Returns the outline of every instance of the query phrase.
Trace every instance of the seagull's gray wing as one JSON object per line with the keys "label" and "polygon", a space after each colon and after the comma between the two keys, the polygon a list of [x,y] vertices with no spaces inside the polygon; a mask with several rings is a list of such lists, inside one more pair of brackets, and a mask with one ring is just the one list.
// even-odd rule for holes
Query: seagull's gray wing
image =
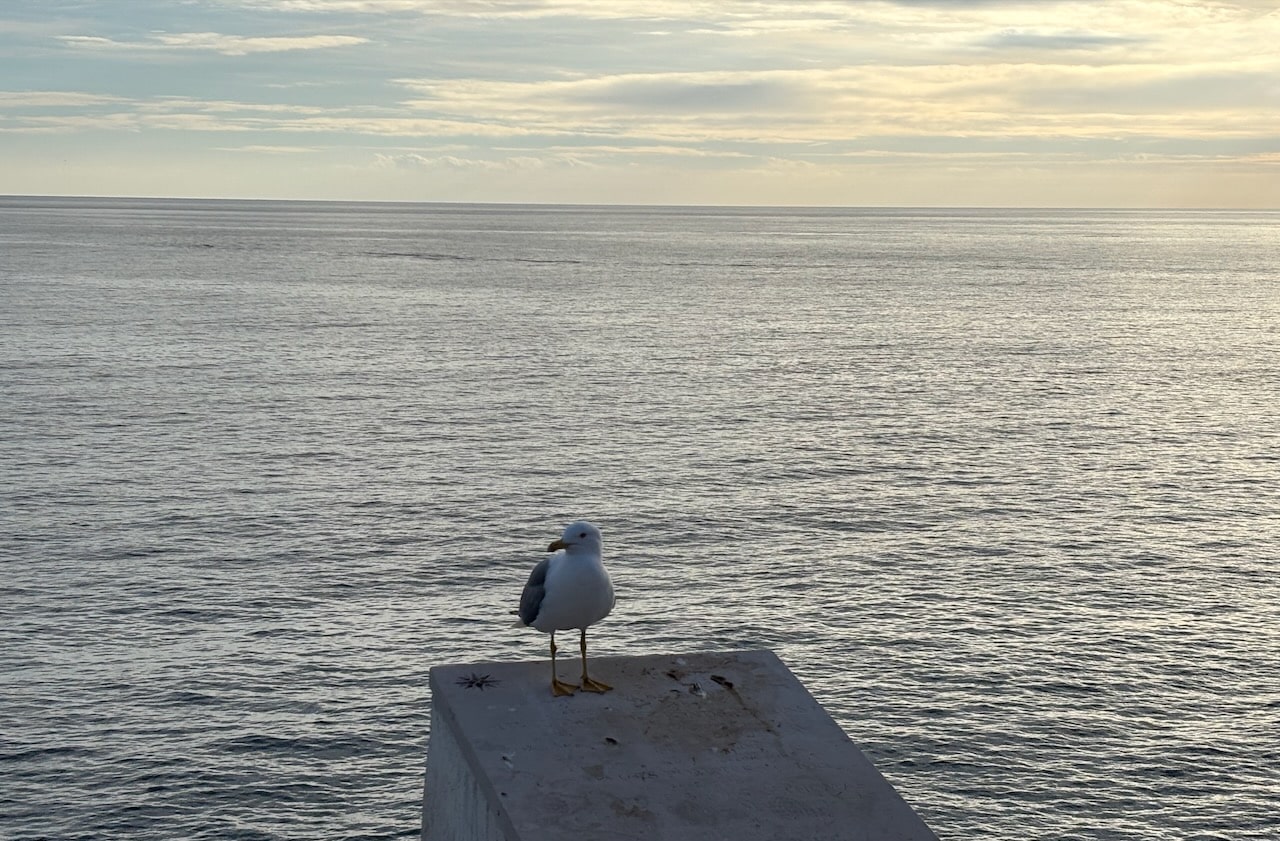
{"label": "seagull's gray wing", "polygon": [[519,619],[526,625],[531,625],[538,615],[545,593],[545,582],[550,563],[550,558],[545,558],[534,567],[522,593],[519,606]]}

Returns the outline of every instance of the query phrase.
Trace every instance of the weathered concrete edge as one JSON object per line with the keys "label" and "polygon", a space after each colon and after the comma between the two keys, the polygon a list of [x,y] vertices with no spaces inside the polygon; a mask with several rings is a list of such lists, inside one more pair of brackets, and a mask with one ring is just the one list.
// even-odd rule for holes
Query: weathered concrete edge
{"label": "weathered concrete edge", "polygon": [[[496,817],[502,834],[508,839],[518,838],[518,833],[491,779],[487,774],[477,773],[483,766],[470,739],[463,734],[451,705],[436,703],[436,699],[441,697],[438,671],[443,667],[432,667],[429,672],[429,685],[432,695],[432,716],[439,714],[441,721],[445,724],[450,738],[464,762],[464,768]],[[432,795],[424,784],[424,816],[426,813],[426,799]],[[428,746],[428,765],[425,782],[430,779],[430,746]],[[434,727],[429,738],[434,737]]]}

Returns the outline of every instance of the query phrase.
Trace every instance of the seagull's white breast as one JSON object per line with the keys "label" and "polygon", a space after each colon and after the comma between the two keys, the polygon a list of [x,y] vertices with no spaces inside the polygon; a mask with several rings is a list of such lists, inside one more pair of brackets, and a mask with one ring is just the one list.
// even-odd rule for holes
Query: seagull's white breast
{"label": "seagull's white breast", "polygon": [[551,557],[544,586],[545,592],[537,617],[531,624],[536,629],[545,633],[553,631],[585,628],[605,618],[614,606],[614,593],[609,575],[598,554],[590,552],[561,552]]}

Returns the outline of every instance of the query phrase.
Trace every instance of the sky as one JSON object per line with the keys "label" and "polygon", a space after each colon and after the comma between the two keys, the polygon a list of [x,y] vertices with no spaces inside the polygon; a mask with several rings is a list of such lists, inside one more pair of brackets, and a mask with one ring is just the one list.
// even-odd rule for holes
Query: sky
{"label": "sky", "polygon": [[0,12],[0,194],[161,196],[345,200],[713,205],[1279,208],[1280,204],[1280,0],[1220,2],[1169,0],[751,0],[37,0],[5,3]]}

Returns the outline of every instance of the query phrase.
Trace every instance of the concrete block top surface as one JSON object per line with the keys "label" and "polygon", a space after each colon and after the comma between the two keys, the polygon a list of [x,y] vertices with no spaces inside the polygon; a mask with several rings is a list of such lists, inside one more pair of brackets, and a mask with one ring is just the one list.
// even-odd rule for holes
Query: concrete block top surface
{"label": "concrete block top surface", "polygon": [[[616,687],[609,693],[554,697],[549,689],[550,667],[546,661],[439,666],[430,671],[435,713],[453,732],[478,781],[501,816],[510,839],[637,839],[673,841],[718,837],[744,841],[791,839],[906,841],[937,839],[772,651],[729,652],[591,659],[591,675]],[[574,662],[566,657],[560,668],[567,673]]]}

